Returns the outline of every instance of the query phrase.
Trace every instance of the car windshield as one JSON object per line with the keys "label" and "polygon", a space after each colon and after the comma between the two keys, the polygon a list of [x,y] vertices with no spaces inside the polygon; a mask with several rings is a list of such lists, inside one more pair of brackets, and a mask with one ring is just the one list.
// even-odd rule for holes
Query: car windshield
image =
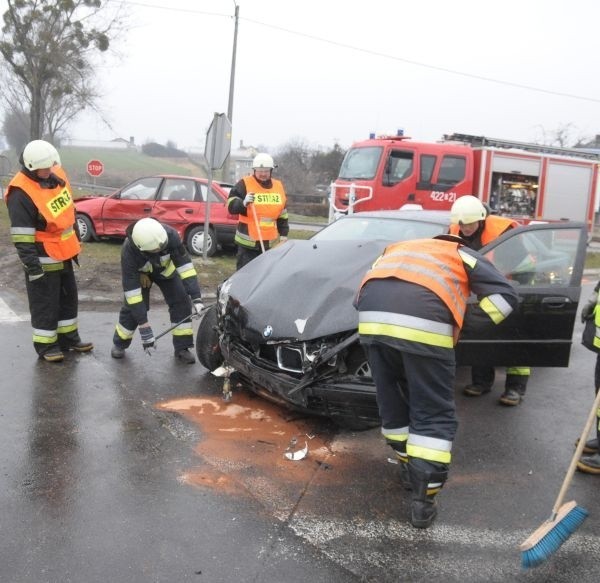
{"label": "car windshield", "polygon": [[329,225],[310,239],[322,241],[329,240],[383,240],[392,242],[423,238],[430,238],[443,233],[448,229],[444,225],[439,223],[397,218],[363,217],[350,216],[341,218]]}
{"label": "car windshield", "polygon": [[357,179],[373,179],[376,173],[380,158],[381,158],[383,147],[374,147],[351,148],[346,154],[342,163],[339,174],[339,178],[348,180]]}

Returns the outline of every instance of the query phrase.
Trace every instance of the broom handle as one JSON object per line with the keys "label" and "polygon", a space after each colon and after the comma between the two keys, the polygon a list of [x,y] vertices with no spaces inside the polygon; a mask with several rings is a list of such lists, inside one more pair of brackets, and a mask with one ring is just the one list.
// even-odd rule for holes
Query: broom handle
{"label": "broom handle", "polygon": [[597,414],[597,411],[600,406],[600,390],[596,392],[596,396],[580,438],[574,454],[572,458],[564,480],[553,508],[553,516],[555,516],[562,504],[575,472],[576,466],[585,446],[585,442]]}
{"label": "broom handle", "polygon": [[261,251],[264,255],[265,251],[264,243],[262,237],[262,236],[256,210],[254,204],[255,203],[251,203],[252,210],[255,224],[258,234],[260,243]]}

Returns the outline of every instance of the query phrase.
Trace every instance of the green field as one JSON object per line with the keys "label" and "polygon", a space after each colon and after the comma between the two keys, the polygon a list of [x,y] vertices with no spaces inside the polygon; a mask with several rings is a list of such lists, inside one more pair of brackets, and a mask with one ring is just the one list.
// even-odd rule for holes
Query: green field
{"label": "green field", "polygon": [[[172,174],[205,176],[204,170],[197,164],[186,158],[167,159],[148,156],[133,148],[121,149],[105,148],[63,147],[59,150],[62,165],[66,171],[72,183],[94,183],[100,186],[119,187],[131,181],[141,177],[157,174]],[[94,179],[87,174],[87,162],[93,159],[100,160],[104,166],[104,173],[99,177]],[[10,162],[10,174],[14,173],[20,168],[14,153],[3,153]]]}

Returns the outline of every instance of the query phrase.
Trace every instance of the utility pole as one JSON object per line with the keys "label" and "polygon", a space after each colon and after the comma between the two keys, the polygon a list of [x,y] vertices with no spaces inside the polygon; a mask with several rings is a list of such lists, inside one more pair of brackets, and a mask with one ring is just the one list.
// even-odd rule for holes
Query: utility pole
{"label": "utility pole", "polygon": [[[235,5],[234,20],[234,31],[233,46],[231,66],[229,92],[227,115],[230,123],[232,124],[233,110],[233,102],[235,78],[236,55],[237,49],[237,39],[239,15],[239,5],[233,0]],[[223,178],[226,182],[230,180],[230,157],[229,155],[224,165]]]}

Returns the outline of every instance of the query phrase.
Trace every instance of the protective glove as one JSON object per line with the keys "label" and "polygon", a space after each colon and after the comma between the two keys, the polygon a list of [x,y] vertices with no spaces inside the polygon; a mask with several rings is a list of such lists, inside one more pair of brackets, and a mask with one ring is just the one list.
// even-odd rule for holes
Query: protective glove
{"label": "protective glove", "polygon": [[44,277],[44,272],[42,272],[40,273],[28,274],[28,278],[29,282],[32,282]]}
{"label": "protective glove", "polygon": [[255,194],[253,193],[247,193],[244,199],[243,198],[243,203],[245,207],[248,207],[248,205],[254,202]]}
{"label": "protective glove", "polygon": [[155,347],[155,338],[151,327],[149,325],[139,328],[140,335],[141,337],[144,350],[147,354],[151,354],[151,349]]}
{"label": "protective glove", "polygon": [[287,242],[288,238],[287,236],[280,236],[279,240],[279,244],[283,244],[283,243]]}
{"label": "protective glove", "polygon": [[204,309],[204,305],[201,300],[201,299],[197,298],[199,299],[193,299],[192,302],[193,307],[196,315],[200,315]]}
{"label": "protective glove", "polygon": [[594,292],[588,301],[582,309],[581,316],[581,320],[583,324],[585,321],[593,318],[595,309],[597,304],[598,296],[598,292]]}
{"label": "protective glove", "polygon": [[152,281],[150,277],[145,273],[140,273],[140,283],[142,288],[149,288],[151,287],[153,282]]}

